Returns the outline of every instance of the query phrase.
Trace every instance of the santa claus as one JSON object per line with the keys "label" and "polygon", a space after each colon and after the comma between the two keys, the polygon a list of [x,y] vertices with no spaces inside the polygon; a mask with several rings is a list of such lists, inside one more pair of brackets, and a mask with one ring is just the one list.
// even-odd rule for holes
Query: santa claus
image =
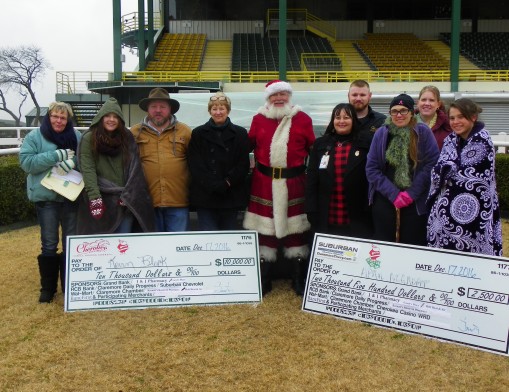
{"label": "santa claus", "polygon": [[272,288],[272,267],[277,259],[278,248],[282,247],[285,258],[290,260],[292,284],[297,294],[303,295],[309,252],[307,233],[310,227],[304,208],[305,180],[305,162],[315,138],[311,119],[299,106],[290,104],[292,89],[289,83],[279,80],[268,82],[265,92],[266,103],[253,118],[248,136],[253,150],[256,163],[253,173],[249,205],[244,218],[244,229],[257,230],[259,234],[261,278],[262,284],[262,292],[265,296]]}

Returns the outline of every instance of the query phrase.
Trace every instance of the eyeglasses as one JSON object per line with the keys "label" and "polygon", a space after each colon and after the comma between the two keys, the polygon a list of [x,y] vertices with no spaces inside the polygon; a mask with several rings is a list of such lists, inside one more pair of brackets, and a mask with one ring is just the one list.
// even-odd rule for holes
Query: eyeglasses
{"label": "eyeglasses", "polygon": [[399,114],[403,116],[406,116],[410,111],[410,110],[405,108],[405,109],[398,110],[394,109],[390,110],[390,112],[389,112],[391,116],[395,117]]}
{"label": "eyeglasses", "polygon": [[50,114],[50,118],[56,121],[58,120],[63,121],[67,121],[67,117],[63,116],[60,116],[52,114],[51,116]]}
{"label": "eyeglasses", "polygon": [[212,96],[211,98],[210,96],[210,101],[228,101],[228,98],[224,96]]}

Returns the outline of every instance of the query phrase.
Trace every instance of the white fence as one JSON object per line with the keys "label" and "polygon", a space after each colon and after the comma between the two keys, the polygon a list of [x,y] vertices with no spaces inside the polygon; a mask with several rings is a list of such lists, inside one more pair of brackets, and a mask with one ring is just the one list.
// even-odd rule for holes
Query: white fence
{"label": "white fence", "polygon": [[[4,137],[0,136],[0,156],[2,155],[19,154],[19,148],[23,141],[23,137],[31,130],[38,127],[0,127],[0,133],[3,134],[7,133],[12,135],[12,137]],[[509,136],[504,132],[495,135],[491,135],[494,144],[498,149],[498,153],[509,153]],[[87,130],[87,127],[75,127],[76,130],[83,131]],[[7,148],[6,146],[17,146],[15,147]]]}
{"label": "white fence", "polygon": [[[38,127],[0,127],[0,135],[9,135],[7,136],[0,136],[0,155],[4,155],[15,154],[19,153],[19,148],[23,141],[24,136],[33,129]],[[86,127],[76,127],[74,128],[80,131],[83,131],[89,129]],[[6,148],[6,146],[14,146],[16,147]]]}

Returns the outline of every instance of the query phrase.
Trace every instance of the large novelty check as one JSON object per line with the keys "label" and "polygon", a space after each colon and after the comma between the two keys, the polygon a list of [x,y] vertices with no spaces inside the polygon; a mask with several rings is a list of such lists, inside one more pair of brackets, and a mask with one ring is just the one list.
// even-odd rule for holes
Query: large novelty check
{"label": "large novelty check", "polygon": [[65,311],[100,309],[117,309],[176,306],[202,304],[214,305],[229,303],[247,303],[260,302],[261,297],[258,259],[259,261],[257,232],[248,231],[161,233],[93,236],[69,236],[67,247],[67,273],[65,303]]}
{"label": "large novelty check", "polygon": [[509,259],[404,245],[317,234],[315,236],[302,310],[333,315],[338,317],[358,320],[381,326],[407,331],[458,343],[508,356],[509,320]]}

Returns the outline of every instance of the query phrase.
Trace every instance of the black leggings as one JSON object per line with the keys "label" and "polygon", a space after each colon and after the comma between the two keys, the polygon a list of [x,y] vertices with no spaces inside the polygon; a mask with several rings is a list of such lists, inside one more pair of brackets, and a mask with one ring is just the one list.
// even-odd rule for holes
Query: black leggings
{"label": "black leggings", "polygon": [[[395,242],[396,238],[396,211],[393,203],[377,192],[374,198],[372,211],[374,227],[374,239],[384,241]],[[410,206],[400,209],[400,243],[410,244],[423,246],[427,245],[426,234],[427,214],[421,215],[417,214],[415,203],[412,203]]]}

